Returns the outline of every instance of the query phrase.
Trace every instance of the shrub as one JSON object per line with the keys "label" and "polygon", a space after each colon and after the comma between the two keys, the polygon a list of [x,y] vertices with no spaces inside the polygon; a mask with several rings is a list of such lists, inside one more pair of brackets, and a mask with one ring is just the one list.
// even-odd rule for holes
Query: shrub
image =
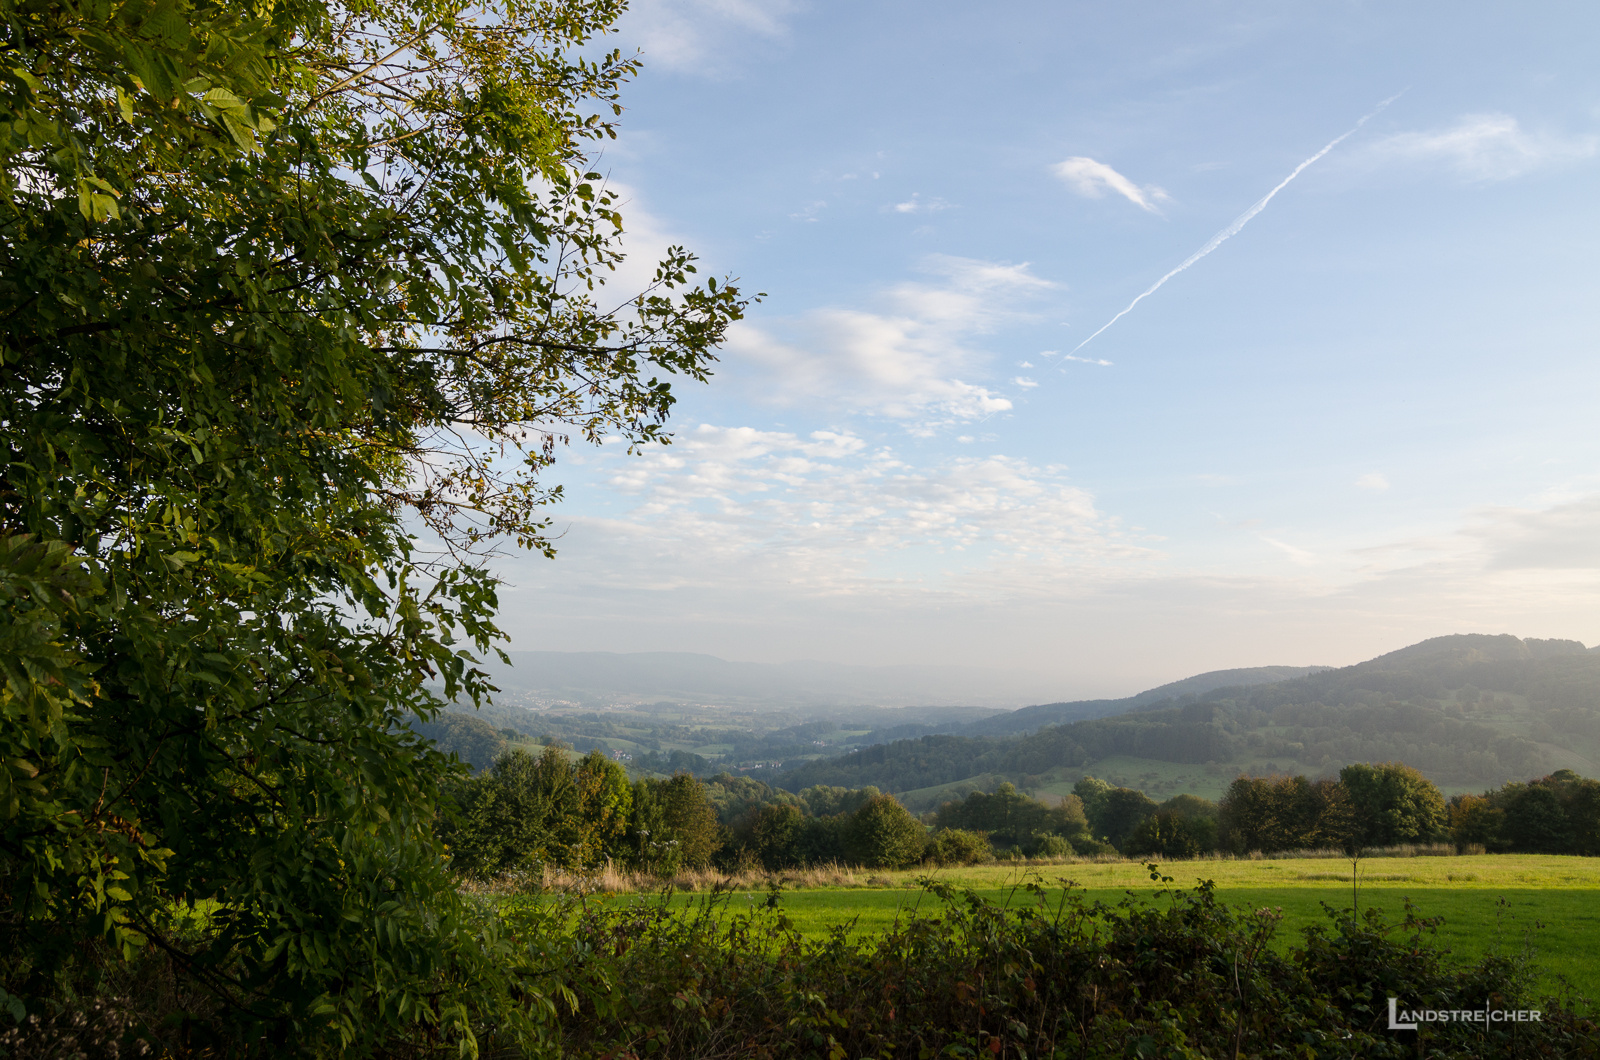
{"label": "shrub", "polygon": [[976,864],[992,860],[993,853],[987,836],[982,832],[964,829],[946,828],[938,831],[929,837],[924,860],[934,865],[965,865]]}
{"label": "shrub", "polygon": [[1031,857],[1052,857],[1067,856],[1074,853],[1073,844],[1063,837],[1055,834],[1047,834],[1035,837],[1028,852]]}
{"label": "shrub", "polygon": [[1274,910],[1237,911],[1218,903],[1209,883],[1190,891],[1160,890],[1111,905],[1033,885],[1003,906],[930,882],[931,907],[880,935],[806,941],[787,923],[776,888],[761,906],[734,913],[726,895],[712,895],[688,911],[668,906],[587,909],[566,936],[543,944],[545,963],[574,1002],[550,1010],[552,1050],[571,1056],[754,1057],[936,1056],[1055,1057],[1238,1057],[1401,1058],[1416,1055],[1454,1059],[1600,1056],[1600,1027],[1546,1001],[1538,1024],[1425,1024],[1420,1031],[1387,1031],[1387,997],[1395,996],[1420,1009],[1534,1008],[1525,967],[1499,957],[1459,970],[1447,966],[1426,936],[1431,924],[1409,914],[1401,925],[1388,925],[1374,909],[1358,921],[1337,909],[1291,953],[1274,944],[1279,918]]}

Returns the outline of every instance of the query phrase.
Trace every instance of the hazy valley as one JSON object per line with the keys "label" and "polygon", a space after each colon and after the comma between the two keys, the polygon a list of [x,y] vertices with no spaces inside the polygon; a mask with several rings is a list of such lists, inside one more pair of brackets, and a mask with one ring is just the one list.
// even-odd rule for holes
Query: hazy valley
{"label": "hazy valley", "polygon": [[[1523,640],[1513,636],[1459,635],[1428,640],[1345,668],[1273,666],[1210,672],[1121,699],[1044,703],[1007,711],[978,705],[888,706],[849,701],[839,671],[859,687],[891,685],[885,670],[812,669],[806,706],[791,676],[806,669],[730,664],[699,655],[571,656],[537,652],[537,670],[495,674],[504,689],[497,704],[475,715],[452,714],[428,729],[443,745],[482,767],[510,746],[562,742],[581,752],[597,747],[643,776],[686,770],[704,776],[727,770],[794,791],[815,784],[875,788],[894,793],[913,810],[930,809],[946,799],[1008,781],[1041,796],[1067,793],[1087,774],[1161,798],[1185,791],[1214,799],[1239,772],[1329,774],[1350,762],[1400,760],[1416,767],[1447,792],[1470,791],[1566,767],[1589,776],[1600,771],[1600,653],[1574,641]],[[904,687],[928,679],[907,667],[892,674]],[[536,679],[553,674],[565,683],[540,688]]]}

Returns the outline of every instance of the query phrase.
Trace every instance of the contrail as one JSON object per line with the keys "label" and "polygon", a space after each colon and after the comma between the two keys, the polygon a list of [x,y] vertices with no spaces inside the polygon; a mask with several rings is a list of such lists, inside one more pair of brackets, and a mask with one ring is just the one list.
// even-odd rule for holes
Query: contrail
{"label": "contrail", "polygon": [[1322,158],[1341,142],[1352,135],[1401,95],[1403,91],[1380,103],[1346,132],[1333,140],[1312,156],[1301,163],[1282,181],[1229,225],[1214,236],[1200,249],[1134,299],[1129,305],[1098,330],[1073,349],[1074,354],[1126,315],[1141,301],[1152,294],[1172,278],[1187,269],[1241,230],[1252,219],[1264,209],[1273,197],[1307,168]]}

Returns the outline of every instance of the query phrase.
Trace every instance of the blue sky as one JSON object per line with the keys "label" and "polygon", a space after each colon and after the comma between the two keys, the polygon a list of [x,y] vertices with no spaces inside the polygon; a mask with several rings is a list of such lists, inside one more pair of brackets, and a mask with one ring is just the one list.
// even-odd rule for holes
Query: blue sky
{"label": "blue sky", "polygon": [[[602,166],[625,195],[635,284],[657,246],[680,241],[767,298],[734,333],[712,385],[683,390],[672,447],[630,458],[617,446],[567,452],[555,469],[568,494],[558,509],[559,559],[505,558],[504,621],[517,649],[702,651],[738,660],[972,664],[1037,675],[1041,696],[1126,692],[1224,665],[1348,663],[1442,632],[1501,632],[1600,641],[1600,196],[1600,9],[1591,4],[943,4],[659,0],[634,5],[619,39],[647,63]],[[1399,92],[1398,98],[1301,173],[1242,229],[1079,350],[1082,342],[1331,141]]]}

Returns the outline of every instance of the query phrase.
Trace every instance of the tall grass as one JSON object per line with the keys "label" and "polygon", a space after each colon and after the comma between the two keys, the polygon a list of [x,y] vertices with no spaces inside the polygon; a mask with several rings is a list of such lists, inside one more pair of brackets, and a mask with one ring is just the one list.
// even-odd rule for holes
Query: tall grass
{"label": "tall grass", "polygon": [[[537,871],[517,871],[482,879],[463,878],[460,885],[463,892],[488,896],[537,892],[584,894],[656,892],[666,888],[694,894],[714,889],[737,890],[764,889],[774,883],[787,889],[860,888],[911,885],[905,877],[896,880],[881,870],[835,862],[815,866],[768,870],[756,867],[682,869],[671,875],[657,875],[630,870],[610,861],[592,870],[568,870],[548,865]],[[1242,854],[1216,853],[1190,858],[1162,858],[1163,864],[1310,859],[1348,860],[1350,855],[1336,847]],[[1142,864],[1144,859],[1112,853],[1028,858],[1018,856],[996,858],[990,863],[1021,868],[1097,864]],[[1396,858],[1452,856],[1458,852],[1448,843],[1395,845],[1363,851],[1362,858]]]}

